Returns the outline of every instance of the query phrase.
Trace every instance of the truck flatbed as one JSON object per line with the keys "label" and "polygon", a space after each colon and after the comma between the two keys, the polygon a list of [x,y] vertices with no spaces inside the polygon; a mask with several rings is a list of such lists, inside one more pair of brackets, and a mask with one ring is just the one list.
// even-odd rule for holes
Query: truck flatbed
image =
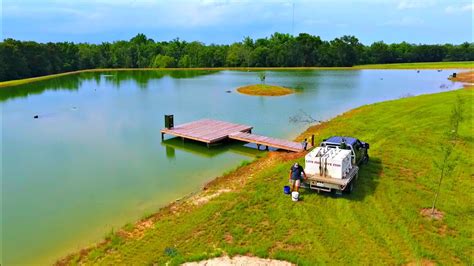
{"label": "truck flatbed", "polygon": [[317,184],[319,183],[323,183],[327,185],[334,186],[334,188],[338,187],[340,190],[344,190],[352,180],[358,176],[358,172],[359,168],[357,166],[353,166],[352,168],[347,175],[347,177],[342,179],[328,177],[326,176],[322,176],[318,174],[316,175],[307,175],[307,180],[303,183],[306,188],[307,185],[310,189],[323,190],[321,191],[326,191],[328,190],[324,188],[321,186]]}

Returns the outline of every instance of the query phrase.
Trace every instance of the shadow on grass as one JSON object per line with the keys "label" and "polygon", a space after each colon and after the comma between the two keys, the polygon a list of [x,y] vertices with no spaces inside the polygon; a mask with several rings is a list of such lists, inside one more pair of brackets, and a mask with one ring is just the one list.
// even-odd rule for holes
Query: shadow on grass
{"label": "shadow on grass", "polygon": [[378,185],[380,176],[382,172],[382,162],[380,158],[372,157],[367,165],[363,165],[360,167],[358,180],[356,181],[353,192],[349,195],[347,195],[347,198],[355,200],[363,200],[366,196],[374,194]]}
{"label": "shadow on grass", "polygon": [[[357,179],[351,194],[344,193],[341,195],[337,195],[331,192],[320,192],[319,195],[334,198],[343,198],[347,199],[352,200],[362,201],[365,197],[374,193],[378,185],[378,180],[382,171],[382,162],[380,158],[375,157],[371,157],[369,162],[365,165],[360,165],[359,175],[358,179]],[[305,188],[303,194],[314,193],[318,192]]]}

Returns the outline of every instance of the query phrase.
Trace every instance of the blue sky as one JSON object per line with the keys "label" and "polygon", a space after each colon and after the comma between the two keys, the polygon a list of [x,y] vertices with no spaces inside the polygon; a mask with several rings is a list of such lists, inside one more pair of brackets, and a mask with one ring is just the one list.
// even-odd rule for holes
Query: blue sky
{"label": "blue sky", "polygon": [[[275,32],[292,33],[296,34],[303,32],[321,36],[325,41],[344,35],[355,35],[364,45],[381,40],[387,43],[406,41],[413,43],[461,43],[465,41],[473,42],[473,4],[471,0],[357,0],[353,1],[307,0],[173,0],[2,0],[1,17],[2,37],[44,42],[53,41],[67,41],[99,43],[103,41],[127,40],[140,32],[158,41],[167,41],[177,37],[189,41],[197,40],[206,43],[230,43],[242,40],[245,35],[254,38],[268,37]],[[293,24],[293,5],[294,7],[294,27]]]}

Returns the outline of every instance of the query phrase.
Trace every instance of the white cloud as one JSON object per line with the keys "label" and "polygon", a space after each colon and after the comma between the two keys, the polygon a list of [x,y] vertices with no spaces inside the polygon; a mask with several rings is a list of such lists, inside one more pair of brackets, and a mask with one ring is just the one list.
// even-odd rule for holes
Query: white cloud
{"label": "white cloud", "polygon": [[384,25],[395,26],[415,26],[423,24],[424,22],[425,21],[420,18],[414,17],[402,17],[404,18],[393,20],[391,20],[385,23],[384,24]]}
{"label": "white cloud", "polygon": [[467,4],[458,6],[448,6],[445,8],[445,12],[449,14],[453,14],[463,12],[468,12],[468,11],[472,12],[474,9],[474,5],[473,3],[469,3],[471,4]]}
{"label": "white cloud", "polygon": [[[332,0],[169,0],[1,0],[3,9],[2,18],[4,36],[45,41],[56,40],[103,41],[129,38],[138,32],[142,32],[157,40],[168,40],[175,37],[191,40],[224,43],[239,40],[244,36],[259,37],[268,36],[275,32],[293,32],[292,19],[294,2],[294,33],[304,32],[319,35],[324,39],[331,39],[346,34],[352,34],[365,41],[378,40],[388,36],[384,40],[421,40],[425,35],[409,36],[401,36],[408,26],[416,27],[419,32],[426,25],[437,25],[441,28],[451,28],[453,21],[439,21],[439,13],[449,12],[453,13],[472,10],[471,0],[339,0],[337,4]],[[462,34],[451,39],[462,40],[472,37],[471,28],[464,28]],[[467,12],[463,12],[461,20],[465,23],[470,23],[472,17]]]}
{"label": "white cloud", "polygon": [[401,10],[405,9],[424,8],[430,7],[436,4],[436,1],[434,0],[400,0],[398,4],[397,9],[401,9]]}

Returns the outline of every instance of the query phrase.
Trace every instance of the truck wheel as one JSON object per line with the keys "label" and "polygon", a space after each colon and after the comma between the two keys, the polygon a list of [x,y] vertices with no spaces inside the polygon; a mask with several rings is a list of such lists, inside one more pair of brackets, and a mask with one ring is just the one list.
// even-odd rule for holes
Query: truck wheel
{"label": "truck wheel", "polygon": [[344,193],[349,194],[353,191],[353,188],[354,184],[353,179],[344,190]]}
{"label": "truck wheel", "polygon": [[364,164],[368,164],[369,159],[369,155],[367,153],[366,156],[364,158],[363,162]]}

